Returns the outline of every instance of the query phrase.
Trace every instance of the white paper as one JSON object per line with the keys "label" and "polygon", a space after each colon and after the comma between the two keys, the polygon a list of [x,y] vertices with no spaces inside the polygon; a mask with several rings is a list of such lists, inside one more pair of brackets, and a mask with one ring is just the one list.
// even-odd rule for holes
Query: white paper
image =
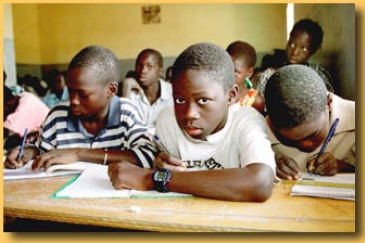
{"label": "white paper", "polygon": [[10,169],[4,168],[3,175],[3,180],[9,180],[30,179],[41,178],[57,176],[74,175],[79,174],[85,169],[88,163],[86,162],[79,162],[67,164],[53,165],[46,171],[42,169],[38,171],[33,171],[31,167],[34,160],[30,161],[22,167],[17,169]]}

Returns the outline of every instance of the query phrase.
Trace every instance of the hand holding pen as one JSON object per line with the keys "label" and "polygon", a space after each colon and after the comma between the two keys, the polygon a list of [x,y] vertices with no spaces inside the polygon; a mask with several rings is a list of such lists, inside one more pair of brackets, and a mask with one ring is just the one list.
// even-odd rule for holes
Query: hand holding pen
{"label": "hand holding pen", "polygon": [[179,159],[169,155],[166,148],[163,144],[159,137],[156,135],[154,135],[153,138],[154,143],[156,147],[160,152],[159,154],[154,161],[154,167],[163,168],[164,168],[177,171],[182,171],[186,170],[186,165],[183,161]]}
{"label": "hand holding pen", "polygon": [[[326,138],[318,154],[315,159],[308,162],[307,165],[308,172],[313,173],[315,169],[319,166],[319,159],[324,153],[328,144],[334,135],[338,124],[339,120],[340,119],[336,118],[332,125]],[[326,160],[327,161],[329,161],[333,162],[328,164],[334,164],[334,166],[329,166],[330,168],[336,166],[336,160],[332,154],[328,154]],[[329,170],[326,174],[328,175],[333,174],[332,170]],[[320,174],[325,174],[323,173],[322,173]]]}
{"label": "hand holding pen", "polygon": [[28,134],[28,129],[26,128],[24,132],[21,145],[19,151],[16,149],[11,150],[8,155],[5,161],[5,167],[8,168],[14,169],[22,167],[24,164],[24,162],[22,160],[23,155],[25,146],[26,139]]}

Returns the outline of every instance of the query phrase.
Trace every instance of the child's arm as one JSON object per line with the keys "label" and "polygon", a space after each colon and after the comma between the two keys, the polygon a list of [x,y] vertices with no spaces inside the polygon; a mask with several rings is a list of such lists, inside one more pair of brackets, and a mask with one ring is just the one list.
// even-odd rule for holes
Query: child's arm
{"label": "child's arm", "polygon": [[[93,163],[102,164],[106,163],[106,164],[124,161],[127,161],[134,164],[138,164],[137,158],[133,152],[129,150],[116,150],[94,149],[81,149],[78,148],[74,149],[55,149],[41,155],[37,156],[34,160],[32,168],[37,171],[42,168],[46,169],[55,164],[66,164],[73,163],[79,161],[85,161]],[[107,159],[107,161],[103,160]]]}
{"label": "child's arm", "polygon": [[[249,165],[244,168],[238,168],[218,170],[192,171],[171,171],[171,177],[166,187],[171,191],[190,194],[197,196],[215,199],[231,201],[254,202],[264,202],[271,196],[274,183],[274,174],[269,166],[257,163]],[[121,189],[126,188],[140,190],[154,190],[152,178],[156,169],[147,169],[139,168],[129,163],[110,164],[108,172],[114,189]]]}

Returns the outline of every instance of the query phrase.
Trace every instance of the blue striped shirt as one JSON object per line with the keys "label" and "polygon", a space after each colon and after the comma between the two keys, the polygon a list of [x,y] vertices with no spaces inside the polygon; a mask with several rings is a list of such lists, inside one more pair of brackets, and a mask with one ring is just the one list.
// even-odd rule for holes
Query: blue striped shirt
{"label": "blue striped shirt", "polygon": [[84,129],[79,119],[72,114],[69,102],[62,102],[57,105],[51,110],[42,126],[40,134],[40,138],[37,142],[38,147],[43,151],[49,151],[53,149],[80,148],[96,149],[123,150],[130,150],[135,154],[139,162],[142,167],[152,167],[154,157],[155,149],[152,143],[146,127],[143,124],[137,110],[133,104],[127,99],[114,96],[111,100],[106,124],[99,132],[96,136],[89,133]]}

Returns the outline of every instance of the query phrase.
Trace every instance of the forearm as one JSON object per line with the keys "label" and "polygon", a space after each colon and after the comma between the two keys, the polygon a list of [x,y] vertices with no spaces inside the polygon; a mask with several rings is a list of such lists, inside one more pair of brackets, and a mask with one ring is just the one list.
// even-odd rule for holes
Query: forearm
{"label": "forearm", "polygon": [[77,149],[77,157],[79,161],[85,161],[100,164],[106,164],[115,163],[123,161],[127,161],[133,164],[138,165],[138,161],[135,155],[132,151],[128,150],[115,150],[95,149]]}
{"label": "forearm", "polygon": [[273,173],[269,167],[265,165],[251,165],[244,168],[202,171],[172,172],[172,177],[168,184],[168,188],[172,191],[191,194],[198,196],[222,200],[232,201],[253,202],[262,202],[267,200],[271,196],[273,185],[274,177]]}

